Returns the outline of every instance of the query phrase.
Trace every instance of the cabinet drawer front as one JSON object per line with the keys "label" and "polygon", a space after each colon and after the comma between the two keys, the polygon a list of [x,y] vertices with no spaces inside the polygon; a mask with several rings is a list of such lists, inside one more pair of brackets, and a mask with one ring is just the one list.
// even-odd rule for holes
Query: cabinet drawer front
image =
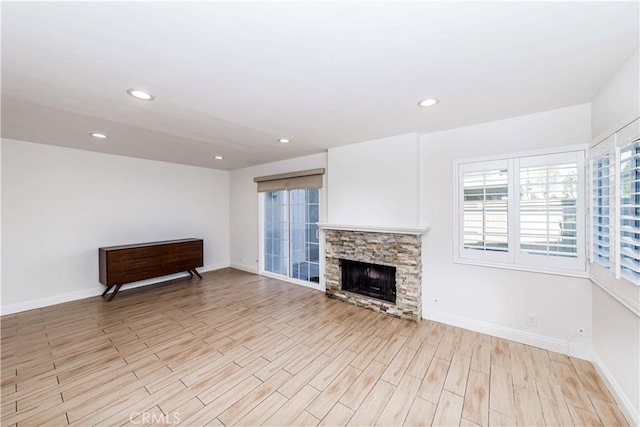
{"label": "cabinet drawer front", "polygon": [[202,259],[202,251],[190,251],[188,252],[180,252],[172,254],[166,254],[162,256],[162,260],[163,264],[172,263],[178,261],[192,259]]}
{"label": "cabinet drawer front", "polygon": [[189,259],[187,260],[183,260],[170,263],[163,264],[162,269],[163,274],[169,274],[186,271],[194,268],[201,267],[202,263],[201,259]]}
{"label": "cabinet drawer front", "polygon": [[193,242],[179,243],[163,245],[162,250],[163,255],[187,252],[198,251],[202,251],[202,241],[197,241]]}
{"label": "cabinet drawer front", "polygon": [[148,268],[156,266],[160,266],[162,263],[162,256],[154,256],[156,257],[140,258],[128,259],[123,261],[113,262],[108,265],[109,273],[112,273],[125,271],[134,270],[142,268]]}
{"label": "cabinet drawer front", "polygon": [[162,275],[162,266],[155,266],[153,267],[145,268],[145,267],[132,270],[114,273],[109,275],[109,285],[118,284],[123,284],[137,281],[150,278],[156,277]]}
{"label": "cabinet drawer front", "polygon": [[108,252],[108,262],[110,263],[122,261],[139,258],[145,258],[150,257],[157,256],[161,255],[161,246],[152,246],[148,247],[136,248],[128,249],[124,249]]}

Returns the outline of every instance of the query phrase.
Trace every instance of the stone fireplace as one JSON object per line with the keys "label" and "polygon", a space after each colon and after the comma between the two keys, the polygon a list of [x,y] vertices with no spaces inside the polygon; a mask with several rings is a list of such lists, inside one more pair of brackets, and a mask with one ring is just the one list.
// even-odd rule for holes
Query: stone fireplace
{"label": "stone fireplace", "polygon": [[[408,320],[417,321],[421,318],[422,246],[422,235],[427,229],[410,229],[370,228],[351,226],[336,226],[320,224],[325,236],[325,277],[326,293],[328,297],[338,299],[349,303]],[[373,288],[379,287],[380,274],[387,269],[394,269],[394,302],[382,297],[376,290],[361,292],[351,283],[343,284],[343,270],[346,260],[348,265],[354,262],[366,265],[360,274],[367,280],[373,278]]]}

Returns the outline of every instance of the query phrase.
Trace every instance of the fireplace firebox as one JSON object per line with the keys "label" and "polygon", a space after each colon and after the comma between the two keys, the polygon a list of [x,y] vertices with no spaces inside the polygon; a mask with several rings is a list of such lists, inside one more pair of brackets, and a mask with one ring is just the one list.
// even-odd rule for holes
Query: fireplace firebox
{"label": "fireplace firebox", "polygon": [[340,259],[341,273],[341,286],[343,291],[347,291],[390,302],[395,304],[396,300],[396,267],[368,263],[344,259]]}

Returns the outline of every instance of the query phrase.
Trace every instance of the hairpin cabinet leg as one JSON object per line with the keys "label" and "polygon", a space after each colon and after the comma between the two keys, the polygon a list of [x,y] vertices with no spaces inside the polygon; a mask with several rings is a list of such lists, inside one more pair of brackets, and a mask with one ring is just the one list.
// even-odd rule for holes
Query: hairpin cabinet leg
{"label": "hairpin cabinet leg", "polygon": [[122,286],[123,285],[116,285],[116,286],[113,292],[109,298],[108,301],[112,301]]}

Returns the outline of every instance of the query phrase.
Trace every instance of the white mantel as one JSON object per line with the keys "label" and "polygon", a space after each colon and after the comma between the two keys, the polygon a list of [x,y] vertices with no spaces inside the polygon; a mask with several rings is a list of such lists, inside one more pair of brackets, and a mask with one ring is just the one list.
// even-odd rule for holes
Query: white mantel
{"label": "white mantel", "polygon": [[322,230],[360,231],[361,232],[386,233],[417,235],[421,235],[426,233],[430,230],[430,226],[420,227],[388,227],[366,226],[342,224],[326,223],[318,223],[318,227]]}

